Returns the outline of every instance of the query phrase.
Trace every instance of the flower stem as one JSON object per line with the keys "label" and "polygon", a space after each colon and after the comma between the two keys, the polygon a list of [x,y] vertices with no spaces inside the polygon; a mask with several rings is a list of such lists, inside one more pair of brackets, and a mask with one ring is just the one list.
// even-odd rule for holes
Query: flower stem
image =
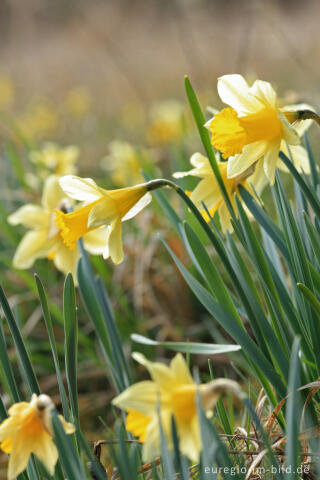
{"label": "flower stem", "polygon": [[296,112],[298,117],[297,120],[299,120],[297,121],[310,119],[314,121],[318,124],[319,128],[320,126],[320,116],[316,113],[314,111],[308,110],[300,110]]}

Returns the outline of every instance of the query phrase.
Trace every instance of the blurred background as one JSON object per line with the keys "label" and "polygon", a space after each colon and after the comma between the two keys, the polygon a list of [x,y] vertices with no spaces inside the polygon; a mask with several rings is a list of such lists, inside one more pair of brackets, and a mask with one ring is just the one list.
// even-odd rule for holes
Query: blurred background
{"label": "blurred background", "polygon": [[[190,155],[202,147],[186,102],[183,84],[184,74],[189,75],[204,110],[207,105],[221,108],[216,91],[217,76],[229,73],[241,73],[251,82],[258,78],[272,82],[285,103],[307,102],[320,109],[320,39],[319,32],[320,2],[316,0],[242,0],[67,0],[0,0],[0,132],[1,144],[0,211],[0,278],[19,321],[43,389],[59,404],[55,373],[32,273],[37,272],[43,281],[50,299],[60,356],[64,355],[61,316],[63,277],[48,260],[38,260],[30,271],[13,270],[12,259],[15,249],[26,229],[7,225],[7,216],[24,203],[39,203],[44,176],[32,159],[49,141],[64,146],[75,145],[78,153],[78,174],[95,178],[101,186],[116,188],[142,181],[141,167],[152,176],[171,176],[174,171],[188,169]],[[129,333],[136,332],[161,340],[190,340],[222,343],[231,341],[218,327],[214,328],[174,267],[159,239],[164,237],[179,257],[188,264],[188,258],[179,239],[157,204],[153,204],[125,228],[125,262],[116,268],[108,261],[94,257],[94,265],[107,286],[127,352],[138,347],[130,344]],[[79,299],[79,392],[80,408],[87,429],[95,440],[104,427],[98,416],[106,419],[109,402],[114,393],[109,385],[93,329]],[[215,374],[237,375],[224,356],[214,356]],[[187,214],[177,198],[169,196],[171,204],[183,219]],[[310,138],[314,149],[320,146],[315,127],[311,127]],[[144,347],[148,356],[164,357],[169,353]],[[19,370],[13,346],[9,345],[13,364]],[[182,185],[190,189],[195,185],[195,179],[188,179]],[[199,365],[207,359],[202,357],[197,360]]]}

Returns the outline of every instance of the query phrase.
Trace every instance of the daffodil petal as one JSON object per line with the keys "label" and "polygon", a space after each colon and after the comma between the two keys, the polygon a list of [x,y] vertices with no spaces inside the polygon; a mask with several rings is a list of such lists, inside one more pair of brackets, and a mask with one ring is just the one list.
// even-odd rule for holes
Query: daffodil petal
{"label": "daffodil petal", "polygon": [[53,441],[51,436],[44,430],[41,435],[39,435],[33,443],[33,447],[32,451],[36,456],[43,464],[46,468],[50,475],[53,476],[55,468],[58,458],[58,452],[56,447]]}
{"label": "daffodil petal", "polygon": [[44,188],[42,196],[42,204],[45,209],[53,211],[66,196],[60,186],[59,181],[59,177],[55,175],[50,175],[52,176],[48,177],[44,185]]}
{"label": "daffodil petal", "polygon": [[148,416],[153,416],[156,412],[158,399],[159,397],[159,390],[155,382],[151,381],[143,381],[132,385],[113,399],[112,404],[122,409],[127,410],[129,409],[136,410]]}
{"label": "daffodil petal", "polygon": [[273,185],[275,180],[275,171],[278,160],[279,153],[280,149],[280,142],[275,142],[272,146],[270,145],[264,157],[264,171],[271,185]]}
{"label": "daffodil petal", "polygon": [[152,195],[148,192],[130,209],[122,219],[122,221],[126,221],[134,217],[144,209],[152,200]]}
{"label": "daffodil petal", "polygon": [[72,250],[68,249],[62,242],[58,249],[57,249],[53,258],[53,261],[56,268],[65,274],[72,273],[74,279],[76,282],[77,274],[77,267],[78,261],[80,256],[78,248]]}
{"label": "daffodil petal", "polygon": [[264,161],[265,160],[261,159],[256,163],[254,173],[248,178],[246,183],[250,184],[248,185],[253,185],[255,191],[260,195],[268,183],[268,179],[265,174],[264,169]]}
{"label": "daffodil petal", "polygon": [[26,233],[20,242],[14,255],[13,262],[14,267],[20,269],[26,269],[31,267],[36,259],[46,257],[52,249],[55,242],[54,238],[50,243],[47,238],[47,230],[34,230]]}
{"label": "daffodil petal", "polygon": [[141,364],[145,366],[148,370],[152,378],[156,383],[160,389],[166,390],[174,387],[176,380],[170,368],[166,365],[162,363],[158,362],[152,362],[146,359],[146,357],[140,353],[134,352],[132,355],[133,358]]}
{"label": "daffodil petal", "polygon": [[94,255],[99,255],[103,253],[106,244],[108,240],[109,235],[108,230],[105,226],[100,228],[96,229],[89,232],[84,235],[83,240],[85,249],[90,253]]}
{"label": "daffodil petal", "polygon": [[249,89],[249,93],[258,99],[262,103],[267,107],[271,107],[276,108],[277,104],[277,96],[275,91],[270,83],[265,81],[260,80],[256,80],[253,84]]}
{"label": "daffodil petal", "polygon": [[8,470],[8,480],[15,480],[17,476],[21,473],[26,469],[31,452],[29,446],[24,443],[24,438],[22,439],[16,439],[15,443],[15,447],[12,451],[9,461]]}
{"label": "daffodil petal", "polygon": [[[290,160],[292,156],[293,163],[296,168],[299,172],[303,172],[309,175],[310,171],[310,166],[308,154],[305,148],[300,145],[291,145],[288,150],[288,146],[284,140],[281,144],[281,149],[284,153]],[[288,172],[286,165],[279,159],[277,167],[283,171]],[[288,152],[290,148],[290,153]]]}
{"label": "daffodil petal", "polygon": [[228,178],[232,178],[242,173],[254,163],[262,157],[265,153],[268,147],[268,142],[263,141],[259,141],[246,145],[243,149],[242,153],[229,158],[228,163],[227,172]]}
{"label": "daffodil petal", "polygon": [[200,430],[199,423],[197,415],[195,415],[187,421],[182,421],[175,418],[176,423],[178,432],[179,440],[179,445],[181,453],[185,455],[190,458],[192,462],[197,463],[199,462],[199,459],[202,445],[200,435]]}
{"label": "daffodil petal", "polygon": [[82,201],[91,202],[96,200],[103,195],[101,190],[93,180],[89,178],[83,178],[76,176],[72,175],[68,175],[61,178],[59,182],[62,189],[69,197],[77,200]]}
{"label": "daffodil petal", "polygon": [[184,357],[181,353],[179,353],[171,360],[170,367],[172,374],[179,380],[177,381],[183,384],[194,384],[194,381],[190,373],[188,366]]}
{"label": "daffodil petal", "polygon": [[202,201],[206,205],[208,209],[212,209],[221,198],[221,192],[218,185],[213,173],[212,174],[211,178],[206,178],[200,181],[199,183],[193,191],[190,198],[196,205],[202,208]]}
{"label": "daffodil petal", "polygon": [[226,75],[219,78],[217,86],[219,95],[222,101],[226,104],[230,106],[240,114],[244,114],[253,113],[262,108],[263,105],[258,99],[251,95],[249,95],[249,87],[246,81],[241,75],[237,74],[233,74],[229,75]]}
{"label": "daffodil petal", "polygon": [[122,237],[122,228],[121,221],[117,220],[112,226],[111,224],[108,240],[108,248],[109,254],[112,260],[116,264],[122,263],[124,256],[123,252]]}
{"label": "daffodil petal", "polygon": [[8,217],[8,222],[12,225],[16,225],[21,224],[28,228],[37,229],[42,228],[42,229],[47,227],[49,222],[48,214],[44,213],[43,208],[32,204],[28,204],[21,207],[13,213]]}

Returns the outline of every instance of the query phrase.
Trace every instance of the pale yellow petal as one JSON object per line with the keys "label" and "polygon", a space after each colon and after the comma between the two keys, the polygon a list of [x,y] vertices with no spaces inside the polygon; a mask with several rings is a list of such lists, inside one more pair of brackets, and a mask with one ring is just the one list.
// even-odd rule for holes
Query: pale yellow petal
{"label": "pale yellow petal", "polygon": [[[224,233],[228,230],[229,232],[233,232],[233,227],[231,223],[231,216],[229,211],[224,201],[222,203],[218,210],[219,214],[219,217],[221,228]],[[230,197],[231,202],[234,203],[233,198],[234,197]]]}
{"label": "pale yellow petal", "polygon": [[36,259],[45,257],[48,255],[54,244],[54,240],[48,242],[47,235],[47,230],[34,230],[36,231],[31,231],[25,234],[18,246],[13,258],[13,264],[15,268],[22,269],[26,269],[31,267]]}
{"label": "pale yellow petal", "polygon": [[9,459],[8,470],[8,480],[15,480],[17,476],[25,470],[27,466],[29,458],[31,453],[29,443],[28,445],[28,440],[24,438],[20,438],[20,439],[16,437],[14,441],[14,447],[11,454]]}
{"label": "pale yellow petal", "polygon": [[45,182],[42,198],[42,204],[47,210],[53,211],[66,196],[59,184],[59,177],[56,175],[50,175]]}
{"label": "pale yellow petal", "polygon": [[174,178],[182,178],[186,176],[196,176],[201,178],[205,178],[207,176],[212,174],[213,173],[212,168],[208,159],[208,158],[199,153],[196,153],[191,156],[190,162],[195,168],[185,172],[175,172],[173,175]]}
{"label": "pale yellow petal", "polygon": [[151,381],[143,381],[132,385],[113,399],[112,404],[124,410],[133,409],[131,410],[136,410],[148,416],[152,416],[156,413],[158,398],[159,400],[159,390],[155,382]]}
{"label": "pale yellow petal", "polygon": [[179,445],[181,453],[187,456],[193,463],[198,463],[202,446],[199,423],[197,415],[192,415],[194,416],[187,421],[185,420],[182,421],[176,418],[175,417],[177,428],[179,441]]}
{"label": "pale yellow petal", "polygon": [[49,216],[48,212],[45,212],[42,207],[36,205],[28,204],[23,206],[17,210],[8,217],[8,222],[12,225],[16,225],[21,224],[28,228],[36,229],[41,228],[43,229],[47,227],[49,223]]}
{"label": "pale yellow petal", "polygon": [[171,360],[170,367],[172,373],[177,380],[177,383],[186,384],[194,384],[194,381],[190,373],[188,366],[184,357],[181,353],[179,353]]}
{"label": "pale yellow petal", "polygon": [[101,255],[103,252],[107,243],[109,235],[107,227],[102,227],[91,231],[87,233],[83,236],[83,240],[85,249],[90,253],[94,255]]}
{"label": "pale yellow petal", "polygon": [[[163,394],[166,391],[170,391],[170,389],[174,387],[177,380],[174,376],[170,368],[166,365],[162,363],[158,362],[152,362],[146,359],[146,357],[140,353],[134,352],[132,355],[133,358],[141,364],[145,366],[148,370],[152,378],[159,388],[160,388]],[[167,400],[165,399],[162,398],[162,400]]]}
{"label": "pale yellow petal", "polygon": [[77,266],[80,255],[77,247],[71,251],[68,247],[61,243],[55,253],[53,259],[54,264],[56,268],[65,274],[72,273],[74,279],[76,282],[77,274]]}
{"label": "pale yellow petal", "polygon": [[271,185],[273,185],[275,180],[275,171],[278,160],[280,148],[280,142],[275,142],[272,144],[270,144],[268,149],[264,156],[264,170],[265,174],[269,181]]}
{"label": "pale yellow petal", "polygon": [[264,169],[264,161],[265,160],[261,159],[256,163],[254,173],[248,178],[246,182],[250,185],[253,185],[255,191],[259,194],[260,196],[263,191],[265,187],[268,183],[268,179],[265,174]]}
{"label": "pale yellow petal", "polygon": [[120,220],[117,220],[112,226],[111,224],[110,231],[108,241],[108,246],[109,254],[112,260],[116,265],[122,262],[124,257],[122,241],[122,225]]}
{"label": "pale yellow petal", "polygon": [[202,208],[202,201],[208,209],[212,209],[221,198],[221,192],[218,185],[213,173],[212,174],[211,178],[206,178],[200,181],[196,187],[191,194],[190,198],[198,207]]}
{"label": "pale yellow petal", "polygon": [[139,213],[152,201],[152,197],[150,193],[148,191],[126,214],[122,219],[122,221],[126,221],[134,217]]}
{"label": "pale yellow petal", "polygon": [[271,84],[269,82],[258,80],[256,80],[250,88],[249,93],[258,99],[264,106],[269,107],[276,108],[277,102],[277,95]]}
{"label": "pale yellow petal", "polygon": [[[308,175],[310,172],[310,165],[309,161],[308,154],[305,148],[299,145],[290,145],[290,153],[287,144],[283,141],[281,144],[281,150],[290,160],[292,155],[293,164],[299,172],[304,172]],[[288,172],[286,165],[279,159],[278,164],[277,162],[277,167],[283,171]]]}
{"label": "pale yellow petal", "polygon": [[71,423],[66,421],[62,415],[58,415],[59,419],[63,427],[66,434],[73,434],[76,430],[75,425],[74,425]]}
{"label": "pale yellow petal", "polygon": [[[160,438],[159,419],[157,414],[150,423],[147,428],[145,441],[143,445],[142,453],[142,457],[145,462],[151,461],[157,457],[159,457],[161,453],[161,443]],[[161,409],[160,415],[162,428],[167,442],[167,446],[169,450],[172,450],[171,420],[172,411],[166,410]]]}
{"label": "pale yellow petal", "polygon": [[72,175],[68,175],[61,178],[59,182],[62,189],[70,198],[81,201],[91,202],[96,200],[103,195],[101,190],[93,180],[89,178],[82,178]]}
{"label": "pale yellow petal", "polygon": [[243,149],[242,153],[229,158],[227,170],[228,174],[228,178],[232,178],[242,173],[265,154],[268,146],[268,142],[263,141],[259,141],[246,145]]}
{"label": "pale yellow petal", "polygon": [[263,105],[260,101],[253,96],[249,94],[249,88],[247,83],[241,75],[237,74],[233,74],[229,75],[226,75],[219,78],[217,87],[219,96],[224,103],[230,106],[234,109],[240,114],[244,114],[253,113],[261,109]]}
{"label": "pale yellow petal", "polygon": [[50,475],[53,476],[55,468],[58,458],[58,452],[56,447],[51,436],[45,431],[40,435],[38,435],[36,439],[32,442],[32,450],[35,455],[43,464],[47,470]]}

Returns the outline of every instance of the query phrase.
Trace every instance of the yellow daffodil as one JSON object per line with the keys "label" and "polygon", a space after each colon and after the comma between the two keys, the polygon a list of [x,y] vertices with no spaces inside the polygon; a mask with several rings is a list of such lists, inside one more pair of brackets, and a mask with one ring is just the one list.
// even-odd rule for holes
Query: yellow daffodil
{"label": "yellow daffodil", "polygon": [[65,213],[61,211],[57,211],[56,223],[61,232],[62,237],[68,249],[72,252],[76,245],[77,240],[89,232],[93,232],[98,226],[105,225],[108,227],[108,233],[103,254],[104,258],[111,257],[112,261],[116,264],[120,263],[123,259],[122,234],[122,221],[128,220],[132,218],[144,208],[151,200],[151,196],[148,192],[148,184],[142,184],[131,187],[114,190],[106,190],[97,186],[97,184],[91,179],[85,179],[71,175],[60,178],[60,184],[65,193],[70,197],[77,200],[87,202],[84,206],[70,213]]}
{"label": "yellow daffodil", "polygon": [[[48,396],[43,394],[39,396],[33,394],[30,402],[20,402],[13,405],[8,411],[9,417],[2,422],[0,426],[0,448],[6,453],[10,455],[8,470],[8,480],[15,480],[17,476],[26,469],[30,455],[33,454],[42,462],[51,476],[53,475],[58,458],[58,453],[52,437],[51,415],[51,411],[54,407],[52,400]],[[63,417],[59,416],[65,431],[68,434],[72,434],[75,430],[74,426],[63,419]]]}
{"label": "yellow daffodil", "polygon": [[[229,106],[209,120],[206,125],[212,135],[211,141],[214,147],[221,152],[224,158],[229,159],[227,172],[229,179],[240,175],[259,160],[263,159],[263,169],[269,182],[273,185],[275,176],[275,169],[277,165],[279,152],[286,142],[291,146],[300,145],[299,131],[292,125],[300,118],[295,111],[302,109],[305,105],[296,105],[279,108],[276,93],[270,83],[257,79],[250,88],[242,75],[233,74],[222,76],[218,81],[218,92],[221,100]],[[303,128],[307,128],[310,124],[310,119],[307,122]]]}
{"label": "yellow daffodil", "polygon": [[140,183],[143,178],[140,172],[141,165],[138,151],[130,143],[116,140],[110,143],[109,148],[109,155],[102,159],[101,164],[102,168],[109,172],[113,183],[118,186],[122,186],[128,184]]}
{"label": "yellow daffodil", "polygon": [[[64,242],[59,229],[56,224],[56,215],[65,211],[72,206],[59,184],[59,177],[55,175],[51,175],[46,181],[44,187],[41,205],[28,204],[23,206],[8,217],[9,223],[13,225],[21,224],[30,230],[22,239],[16,251],[13,259],[13,263],[16,268],[22,269],[26,269],[31,267],[36,259],[47,257],[52,260],[57,268],[65,273],[71,272],[75,278],[78,259],[80,254],[78,248],[71,250],[67,248]],[[106,228],[100,228],[86,234],[83,239],[85,248],[92,254],[99,255],[103,252],[108,233]]]}
{"label": "yellow daffodil", "polygon": [[79,148],[73,145],[65,147],[61,147],[55,143],[49,142],[44,144],[41,150],[35,151],[30,152],[30,160],[35,164],[41,167],[45,167],[47,169],[52,173],[62,176],[64,175],[76,173],[76,166],[75,164],[78,158],[79,154]]}
{"label": "yellow daffodil", "polygon": [[148,138],[151,143],[156,145],[178,140],[182,137],[184,129],[184,107],[180,102],[173,100],[166,100],[153,105],[150,115],[150,125],[148,131]]}
{"label": "yellow daffodil", "polygon": [[[176,178],[180,178],[191,175],[202,179],[190,195],[191,199],[200,210],[202,214],[208,222],[218,210],[221,227],[224,232],[227,230],[232,231],[231,216],[223,197],[209,161],[206,157],[199,153],[195,153],[190,159],[190,163],[194,168],[186,172],[177,172],[172,175]],[[254,171],[254,167],[252,167],[238,176],[231,178],[227,178],[227,162],[218,162],[218,167],[228,194],[233,208],[237,212],[236,202],[234,196],[238,191],[239,184],[243,186],[255,197],[255,193],[249,185],[254,183],[251,180],[251,176]],[[210,214],[210,218],[202,205],[205,204]],[[255,184],[254,184],[257,193],[261,193]],[[261,188],[266,184],[264,183]]]}
{"label": "yellow daffodil", "polygon": [[9,76],[2,75],[1,77],[0,75],[0,107],[1,109],[5,109],[9,108],[12,104],[14,100],[15,93],[15,89],[12,80]]}
{"label": "yellow daffodil", "polygon": [[112,403],[127,412],[126,429],[135,436],[143,443],[143,458],[146,462],[151,461],[160,454],[160,440],[158,406],[160,410],[160,418],[169,448],[172,449],[171,420],[173,415],[176,425],[179,439],[180,451],[193,461],[198,462],[202,446],[196,400],[198,390],[204,412],[210,412],[215,405],[219,396],[226,391],[233,391],[236,395],[241,395],[238,384],[232,380],[218,379],[206,384],[196,385],[189,371],[182,354],[177,354],[168,366],[161,363],[148,361],[142,354],[134,353],[133,358],[146,367],[151,375],[152,381],[142,381],[131,386],[114,399]]}

